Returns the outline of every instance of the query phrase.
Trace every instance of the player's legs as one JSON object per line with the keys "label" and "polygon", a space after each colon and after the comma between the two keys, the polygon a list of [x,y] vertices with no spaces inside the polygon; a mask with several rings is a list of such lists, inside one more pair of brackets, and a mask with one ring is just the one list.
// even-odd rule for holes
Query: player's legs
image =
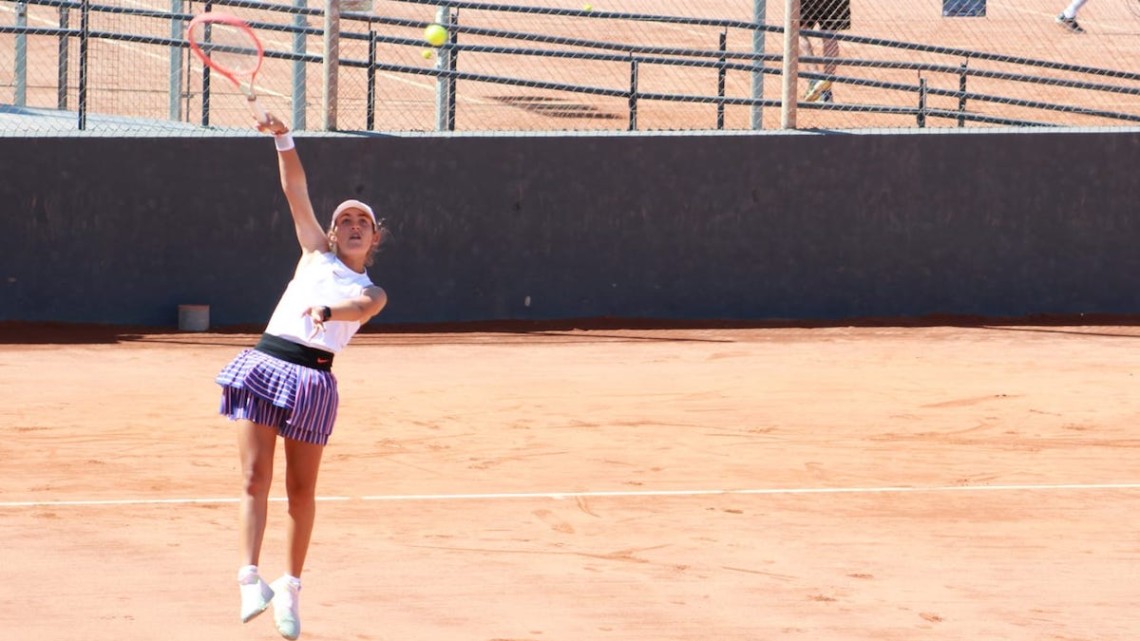
{"label": "player's legs", "polygon": [[239,504],[239,522],[241,566],[238,573],[241,601],[240,617],[243,622],[248,622],[265,610],[273,596],[273,592],[260,576],[257,567],[267,519],[268,496],[272,478],[274,452],[277,435],[276,429],[247,420],[240,420],[238,427],[239,453],[243,479],[243,488]]}
{"label": "player's legs", "polygon": [[239,530],[242,565],[254,566],[258,565],[267,520],[268,498],[272,480],[274,455],[277,433],[275,428],[241,419],[238,428],[239,453],[243,479],[243,485],[239,505]]}
{"label": "player's legs", "polygon": [[299,605],[300,579],[311,538],[316,509],[316,484],[324,446],[305,442],[291,438],[285,438],[286,474],[286,487],[288,498],[288,518],[287,539],[289,551],[286,574],[272,584],[275,622],[279,633],[287,639],[296,639],[300,636]]}
{"label": "player's legs", "polygon": [[287,531],[289,555],[287,569],[288,574],[300,578],[310,542],[316,511],[316,488],[319,469],[324,446],[285,438],[286,474],[286,487],[288,498],[288,527]]}

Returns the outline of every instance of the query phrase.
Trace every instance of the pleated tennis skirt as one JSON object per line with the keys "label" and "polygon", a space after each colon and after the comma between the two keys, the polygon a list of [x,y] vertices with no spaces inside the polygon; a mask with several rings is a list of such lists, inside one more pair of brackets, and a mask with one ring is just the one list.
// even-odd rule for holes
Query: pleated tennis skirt
{"label": "pleated tennis skirt", "polygon": [[336,378],[332,373],[288,362],[254,349],[246,349],[234,358],[214,379],[223,388],[219,412],[233,420],[246,420],[276,428],[281,436],[312,444],[326,445],[332,432],[337,413],[339,398]]}

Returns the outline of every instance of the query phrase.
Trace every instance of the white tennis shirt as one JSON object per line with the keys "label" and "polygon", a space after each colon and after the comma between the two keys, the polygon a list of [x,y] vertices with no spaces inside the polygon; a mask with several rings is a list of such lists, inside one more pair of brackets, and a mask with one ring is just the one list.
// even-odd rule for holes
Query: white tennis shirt
{"label": "white tennis shirt", "polygon": [[333,252],[322,254],[297,270],[281,298],[266,328],[267,333],[298,343],[333,353],[337,353],[344,348],[362,324],[356,321],[329,321],[324,323],[324,331],[319,331],[310,339],[314,325],[309,315],[303,313],[309,307],[330,306],[347,298],[359,297],[366,288],[374,285],[368,275],[355,272],[339,260]]}

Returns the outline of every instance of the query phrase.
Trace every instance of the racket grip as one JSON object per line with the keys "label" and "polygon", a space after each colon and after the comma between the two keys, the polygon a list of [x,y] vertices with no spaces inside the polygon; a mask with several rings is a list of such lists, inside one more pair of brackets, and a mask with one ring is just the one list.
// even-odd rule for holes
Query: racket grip
{"label": "racket grip", "polygon": [[247,105],[251,112],[260,124],[267,124],[269,119],[268,113],[266,111],[260,104],[256,96],[247,96]]}

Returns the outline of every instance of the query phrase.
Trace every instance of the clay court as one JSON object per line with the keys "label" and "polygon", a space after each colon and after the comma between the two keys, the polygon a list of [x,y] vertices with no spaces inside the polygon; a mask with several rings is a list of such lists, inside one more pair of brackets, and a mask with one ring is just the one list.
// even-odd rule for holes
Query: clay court
{"label": "clay court", "polygon": [[[1071,319],[1062,323],[931,323],[691,328],[572,326],[484,331],[368,328],[336,362],[342,401],[339,421],[322,466],[317,524],[306,567],[301,614],[305,641],[1135,641],[1140,633],[1136,578],[1140,573],[1137,373],[1140,369],[1140,319]],[[239,468],[234,425],[216,414],[219,391],[212,378],[260,330],[189,333],[160,329],[0,323],[0,462],[0,639],[16,641],[131,640],[279,640],[270,613],[242,626],[237,597]],[[1092,34],[1083,42],[1063,40],[1051,19],[1058,3],[1032,0],[1011,8],[999,4],[975,32],[937,19],[870,22],[866,35],[895,37],[900,24],[912,39],[1050,57],[1037,48],[1051,47],[1075,63],[1127,68],[1136,55],[1135,22],[1122,3],[1089,11]],[[497,87],[471,84],[495,95],[461,96],[464,120],[492,130],[507,122],[549,129],[551,118],[514,108]],[[434,87],[382,77],[392,109],[419,115],[394,129],[430,129]],[[283,459],[281,449],[261,567],[269,579],[284,567]],[[642,113],[645,128],[708,127],[709,113],[649,104]],[[168,73],[165,59],[93,73],[95,112],[111,102],[98,83]],[[804,110],[802,128],[913,125],[855,120],[853,113]],[[582,98],[594,120],[557,128],[621,130],[622,110]],[[33,67],[31,103],[52,106],[56,65]],[[919,39],[949,25],[971,37],[967,42]],[[1063,90],[1034,85],[1033,99],[1073,101]],[[282,109],[287,86],[268,83],[270,107]],[[1054,40],[1008,30],[1020,23],[1038,26]],[[848,101],[887,100],[854,85]],[[729,127],[745,128],[747,110],[729,109]],[[58,42],[41,37],[30,44],[49,58]],[[412,63],[426,66],[418,46],[404,48]],[[129,46],[99,44],[93,59]],[[1123,96],[1110,107],[1130,111],[1136,97]],[[164,114],[165,96],[157,92],[148,108]]]}
{"label": "clay court", "polygon": [[[1140,544],[1134,525],[1140,502],[1135,460],[1140,327],[1116,322],[1101,324],[848,326],[666,329],[554,328],[525,332],[366,332],[337,361],[343,409],[323,466],[318,519],[302,592],[303,640],[470,641],[692,640],[1134,640]],[[277,639],[271,615],[240,625],[235,584],[239,476],[234,427],[216,414],[215,372],[255,336],[235,333],[142,333],[127,329],[6,325],[0,335],[0,387],[4,388],[0,546],[4,551],[0,628],[10,640],[135,639]],[[262,570],[275,577],[284,565],[283,501],[272,504]],[[283,496],[280,468],[273,496]]]}

